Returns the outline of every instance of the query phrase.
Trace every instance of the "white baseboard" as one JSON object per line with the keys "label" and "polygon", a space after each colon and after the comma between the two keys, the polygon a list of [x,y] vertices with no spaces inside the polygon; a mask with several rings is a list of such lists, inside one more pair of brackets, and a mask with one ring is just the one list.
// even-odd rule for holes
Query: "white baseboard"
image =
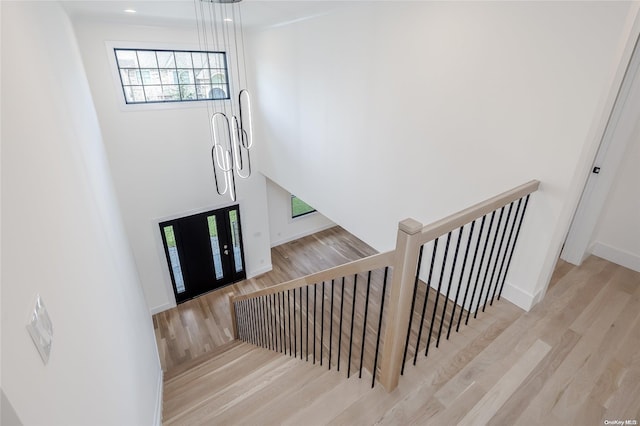
{"label": "white baseboard", "polygon": [[329,229],[336,226],[335,222],[328,224],[311,229],[308,229],[303,232],[288,236],[271,242],[271,247],[273,247],[293,241],[313,234],[319,232]]}
{"label": "white baseboard", "polygon": [[175,304],[170,303],[166,303],[155,307],[152,307],[150,310],[151,315],[154,315],[160,312],[162,312],[172,308],[176,306]]}
{"label": "white baseboard", "polygon": [[269,272],[273,269],[271,262],[270,264],[266,265],[262,267],[251,271],[247,271],[247,279],[260,275],[264,273]]}
{"label": "white baseboard", "polygon": [[592,254],[635,271],[640,272],[640,256],[599,242],[596,242],[591,250]]}
{"label": "white baseboard", "polygon": [[541,300],[542,296],[542,292],[538,292],[535,296],[515,286],[508,282],[505,283],[502,294],[502,298],[503,297],[512,303],[526,311],[528,311],[536,304]]}
{"label": "white baseboard", "polygon": [[158,378],[156,408],[155,407],[154,423],[153,421],[154,426],[162,426],[163,397],[163,372],[161,368]]}

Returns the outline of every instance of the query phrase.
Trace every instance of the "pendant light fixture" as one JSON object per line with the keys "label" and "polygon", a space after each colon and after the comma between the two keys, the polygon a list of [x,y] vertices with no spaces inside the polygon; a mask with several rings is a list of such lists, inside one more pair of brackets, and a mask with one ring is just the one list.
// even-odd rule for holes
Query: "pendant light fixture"
{"label": "pendant light fixture", "polygon": [[253,144],[253,127],[251,111],[251,99],[247,86],[247,77],[244,50],[244,39],[241,9],[239,4],[240,0],[194,0],[199,43],[201,51],[224,53],[226,73],[226,93],[216,92],[207,103],[207,110],[209,122],[211,143],[211,160],[216,191],[220,196],[228,195],[232,201],[236,201],[237,195],[235,184],[236,178],[247,179],[251,174],[251,163],[249,151]]}

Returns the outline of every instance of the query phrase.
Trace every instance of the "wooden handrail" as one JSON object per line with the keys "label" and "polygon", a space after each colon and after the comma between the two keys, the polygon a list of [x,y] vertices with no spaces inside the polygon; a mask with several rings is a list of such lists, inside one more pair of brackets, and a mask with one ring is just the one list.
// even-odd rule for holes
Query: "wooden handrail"
{"label": "wooden handrail", "polygon": [[275,286],[269,287],[250,293],[242,295],[238,295],[231,298],[231,303],[253,298],[277,293],[322,282],[372,270],[378,269],[393,265],[395,258],[393,250],[385,253],[378,254],[354,261],[289,281]]}
{"label": "wooden handrail", "polygon": [[418,234],[417,243],[421,245],[433,240],[474,220],[492,212],[497,209],[523,197],[537,190],[540,183],[537,179],[531,181],[495,196],[461,211],[423,227],[422,231]]}

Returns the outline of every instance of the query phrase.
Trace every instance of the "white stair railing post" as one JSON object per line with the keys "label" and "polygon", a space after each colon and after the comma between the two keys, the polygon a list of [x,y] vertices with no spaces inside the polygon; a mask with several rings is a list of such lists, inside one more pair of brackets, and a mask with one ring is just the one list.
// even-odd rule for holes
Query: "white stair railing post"
{"label": "white stair railing post", "polygon": [[385,312],[386,320],[380,374],[380,381],[387,391],[391,392],[397,387],[400,375],[407,329],[411,312],[411,305],[420,245],[420,232],[423,228],[423,224],[413,219],[406,219],[398,224],[397,238],[388,310]]}

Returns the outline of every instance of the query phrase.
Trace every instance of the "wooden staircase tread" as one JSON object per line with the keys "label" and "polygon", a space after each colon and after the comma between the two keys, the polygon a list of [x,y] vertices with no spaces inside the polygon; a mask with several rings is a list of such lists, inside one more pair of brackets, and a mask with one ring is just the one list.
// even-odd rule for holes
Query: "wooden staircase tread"
{"label": "wooden staircase tread", "polygon": [[265,412],[272,409],[271,405],[276,397],[275,396],[294,399],[302,385],[319,377],[326,373],[326,367],[317,365],[309,365],[305,362],[300,360],[286,357],[288,361],[285,365],[288,369],[279,377],[275,377],[267,385],[245,397],[243,397],[241,403],[219,409],[214,420],[216,424],[235,424],[240,417],[245,418],[252,415],[263,417]]}
{"label": "wooden staircase tread", "polygon": [[268,393],[273,393],[271,384],[281,376],[291,372],[293,360],[283,357],[277,357],[264,363],[258,368],[245,375],[239,375],[236,380],[223,387],[211,388],[204,394],[198,395],[197,400],[171,413],[165,411],[165,424],[220,424],[220,414],[235,408],[243,413],[250,408],[245,402],[255,394],[264,391]]}
{"label": "wooden staircase tread", "polygon": [[247,344],[243,344],[251,349],[224,365],[217,365],[210,369],[201,369],[197,377],[190,377],[185,380],[178,380],[165,385],[164,395],[165,399],[165,415],[169,415],[197,403],[208,396],[210,392],[227,387],[242,377],[260,368],[265,364],[281,357],[279,353],[274,352]]}
{"label": "wooden staircase tread", "polygon": [[[355,377],[347,380],[345,371],[328,370],[324,366],[319,368],[321,372],[305,381],[299,380],[300,371],[311,368],[301,361],[291,374],[282,378],[283,383],[279,385],[288,388],[284,393],[272,395],[267,408],[260,409],[250,413],[246,413],[242,416],[248,424],[280,424],[285,413],[296,412],[312,406],[317,399],[330,393],[342,383],[359,381],[361,385],[370,388],[370,377],[360,380]],[[310,418],[301,424],[309,424]]]}
{"label": "wooden staircase tread", "polygon": [[231,350],[239,346],[242,342],[238,340],[233,340],[223,344],[203,354],[184,363],[178,365],[165,372],[164,373],[164,382],[166,383],[175,379],[183,374],[194,370],[201,366],[201,365],[214,360],[219,357],[226,354]]}

